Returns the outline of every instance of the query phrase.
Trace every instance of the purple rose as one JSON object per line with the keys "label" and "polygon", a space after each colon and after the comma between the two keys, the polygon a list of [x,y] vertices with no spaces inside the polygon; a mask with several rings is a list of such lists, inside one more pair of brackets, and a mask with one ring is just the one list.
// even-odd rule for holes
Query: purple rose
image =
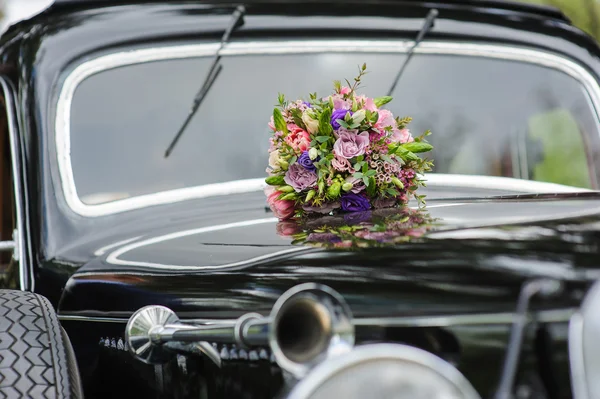
{"label": "purple rose", "polygon": [[335,142],[333,147],[336,155],[340,156],[347,159],[362,155],[364,154],[369,145],[369,136],[368,132],[363,132],[359,134],[355,134],[343,132],[339,134],[339,138]]}
{"label": "purple rose", "polygon": [[361,195],[350,192],[345,194],[341,198],[341,208],[345,211],[352,212],[365,211],[370,210],[371,206],[368,199]]}
{"label": "purple rose", "polygon": [[370,221],[372,216],[371,211],[363,211],[361,212],[352,212],[344,215],[344,219],[347,223],[349,225],[355,225],[363,223]]}
{"label": "purple rose", "polygon": [[296,162],[295,164],[291,165],[285,175],[284,180],[287,184],[293,187],[296,192],[300,192],[305,189],[312,187],[316,184],[317,179],[317,175],[312,171],[307,170]]}
{"label": "purple rose", "polygon": [[333,233],[312,233],[310,234],[309,234],[306,240],[308,241],[317,242],[337,242],[342,241],[340,237]]}
{"label": "purple rose", "polygon": [[303,151],[297,162],[303,167],[308,170],[311,171],[315,171],[316,167],[314,166],[313,162],[310,158],[308,151]]}
{"label": "purple rose", "polygon": [[336,121],[339,119],[343,120],[347,113],[353,114],[352,111],[341,109],[337,109],[333,111],[331,118],[331,124],[334,130],[338,130],[340,128],[340,124]]}

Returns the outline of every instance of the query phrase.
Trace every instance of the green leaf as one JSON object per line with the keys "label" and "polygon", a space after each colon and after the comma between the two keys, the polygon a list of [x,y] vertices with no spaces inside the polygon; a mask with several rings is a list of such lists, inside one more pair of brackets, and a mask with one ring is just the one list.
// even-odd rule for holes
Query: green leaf
{"label": "green leaf", "polygon": [[364,164],[363,162],[362,169],[362,173],[365,174],[366,174],[368,170],[368,166],[366,162]]}
{"label": "green leaf", "polygon": [[360,162],[364,160],[364,155],[358,155],[360,156],[356,157],[356,159],[359,163]]}
{"label": "green leaf", "polygon": [[365,162],[357,162],[354,166],[354,170],[357,171],[359,171],[364,163]]}
{"label": "green leaf", "polygon": [[378,112],[374,112],[373,114],[372,112],[370,119],[369,119],[372,123],[376,123],[378,120],[379,115]]}
{"label": "green leaf", "polygon": [[277,186],[281,186],[286,184],[284,178],[284,176],[280,175],[276,175],[274,176],[270,176],[265,179],[265,182],[269,185]]}
{"label": "green leaf", "polygon": [[368,170],[365,174],[365,176],[371,177],[376,175],[376,171],[372,169]]}
{"label": "green leaf", "polygon": [[368,189],[369,186],[369,178],[365,176],[362,177],[363,182]]}
{"label": "green leaf", "polygon": [[338,119],[336,120],[340,126],[345,128],[348,129],[350,128],[348,122],[347,124],[344,120]]}
{"label": "green leaf", "polygon": [[409,142],[411,143],[406,143],[401,146],[412,153],[419,153],[431,151],[434,147],[430,144],[425,142]]}
{"label": "green leaf", "polygon": [[324,151],[325,150],[327,150],[328,144],[327,146],[327,142],[325,142],[320,145],[320,149]]}
{"label": "green leaf", "polygon": [[389,163],[393,163],[394,161],[391,157],[386,154],[380,154],[381,159],[382,159],[387,162]]}
{"label": "green leaf", "polygon": [[408,161],[415,161],[419,160],[419,157],[412,152],[401,146],[397,147],[397,152],[403,160]]}
{"label": "green leaf", "polygon": [[286,136],[288,133],[287,125],[286,123],[281,112],[278,108],[275,108],[273,114],[275,128],[279,131],[283,132]]}
{"label": "green leaf", "polygon": [[374,99],[374,103],[378,108],[392,101],[394,99],[390,96],[383,96]]}
{"label": "green leaf", "polygon": [[399,194],[399,193],[396,189],[392,188],[388,188],[387,187],[386,192],[393,196],[398,196]]}
{"label": "green leaf", "polygon": [[377,189],[375,179],[372,177],[369,178],[369,183],[367,186],[366,184],[367,188],[366,190],[368,195],[373,196],[376,194]]}
{"label": "green leaf", "polygon": [[285,106],[285,98],[284,94],[280,93],[278,93],[278,102],[281,107]]}
{"label": "green leaf", "polygon": [[296,162],[297,160],[297,156],[294,155],[289,161],[288,163],[291,165],[292,164]]}
{"label": "green leaf", "polygon": [[318,136],[314,139],[320,143],[323,143],[329,140],[330,136]]}
{"label": "green leaf", "polygon": [[363,174],[361,172],[357,172],[353,174],[353,178],[354,177],[358,179],[363,178]]}
{"label": "green leaf", "polygon": [[325,135],[330,134],[333,130],[330,120],[331,120],[331,109],[327,108],[321,113],[321,114],[319,118],[319,132],[321,135]]}

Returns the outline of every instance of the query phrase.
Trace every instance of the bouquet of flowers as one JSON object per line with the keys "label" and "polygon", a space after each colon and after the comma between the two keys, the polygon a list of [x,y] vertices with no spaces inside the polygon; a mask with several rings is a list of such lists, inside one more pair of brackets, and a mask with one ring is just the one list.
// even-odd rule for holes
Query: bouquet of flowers
{"label": "bouquet of flowers", "polygon": [[432,147],[425,139],[429,131],[414,139],[406,126],[411,122],[411,117],[397,118],[382,106],[392,101],[390,96],[371,98],[355,93],[366,71],[366,64],[359,68],[359,73],[352,84],[346,80],[347,86],[343,86],[339,81],[334,82],[334,94],[319,100],[316,93],[310,95],[309,101],[300,100],[288,102],[281,93],[269,125],[274,135],[270,138],[269,161],[266,195],[268,204],[276,216],[282,220],[316,213],[327,214],[338,211],[353,212],[405,205],[412,194],[421,205],[425,203],[424,196],[416,194],[417,188],[425,184],[418,176],[432,168],[432,161],[420,158],[417,154],[431,151]]}
{"label": "bouquet of flowers", "polygon": [[367,248],[391,246],[417,239],[421,237],[435,227],[435,221],[424,209],[412,209],[408,207],[390,208],[368,211],[345,213],[343,215],[325,216],[318,218],[306,218],[285,220],[278,222],[277,231],[280,236],[293,238],[292,244],[306,244],[318,247],[331,248]]}

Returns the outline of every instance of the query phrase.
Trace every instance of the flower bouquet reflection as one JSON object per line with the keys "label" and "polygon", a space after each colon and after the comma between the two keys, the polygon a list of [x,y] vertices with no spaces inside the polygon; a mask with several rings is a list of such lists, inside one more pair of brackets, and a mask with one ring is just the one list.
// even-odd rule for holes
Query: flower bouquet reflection
{"label": "flower bouquet reflection", "polygon": [[302,244],[330,248],[363,248],[391,246],[410,241],[420,237],[433,228],[435,221],[425,209],[412,209],[408,207],[392,207],[359,212],[343,213],[318,217],[309,217],[280,221],[277,225],[277,231],[279,235],[292,238],[292,244]]}

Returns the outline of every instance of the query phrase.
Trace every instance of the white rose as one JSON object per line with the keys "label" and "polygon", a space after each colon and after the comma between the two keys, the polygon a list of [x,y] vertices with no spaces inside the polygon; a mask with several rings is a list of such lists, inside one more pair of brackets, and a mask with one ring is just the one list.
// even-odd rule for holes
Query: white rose
{"label": "white rose", "polygon": [[273,150],[269,155],[269,160],[268,162],[270,167],[274,170],[279,170],[280,168],[280,160],[279,151],[277,150]]}
{"label": "white rose", "polygon": [[309,133],[313,134],[317,132],[319,127],[319,122],[315,119],[310,116],[308,112],[304,112],[302,116],[302,120],[306,126]]}

